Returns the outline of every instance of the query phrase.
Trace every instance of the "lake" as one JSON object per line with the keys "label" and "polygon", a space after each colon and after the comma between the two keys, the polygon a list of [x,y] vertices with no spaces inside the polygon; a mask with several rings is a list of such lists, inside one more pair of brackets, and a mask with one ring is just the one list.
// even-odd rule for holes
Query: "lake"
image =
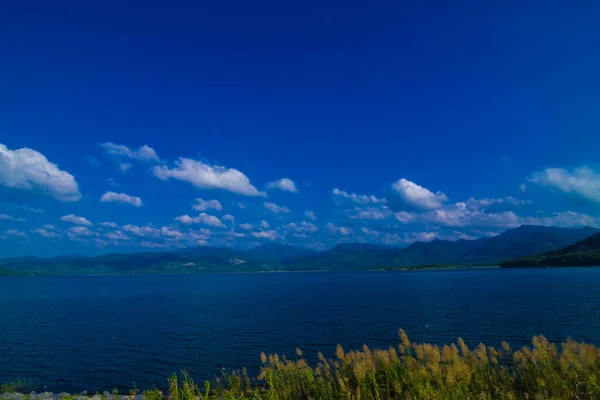
{"label": "lake", "polygon": [[0,277],[0,382],[24,377],[38,390],[79,392],[131,388],[134,381],[139,388],[165,387],[165,378],[171,373],[186,368],[195,379],[213,379],[221,369],[248,367],[253,373],[258,366],[261,351],[282,353],[292,357],[298,347],[312,360],[319,350],[332,357],[339,342],[348,350],[366,344],[376,347],[397,344],[397,330],[402,327],[413,340],[440,343],[453,342],[460,336],[472,346],[482,342],[496,346],[504,339],[514,346],[527,344],[533,335],[542,333],[552,340],[576,339],[600,344],[600,268],[565,268],[561,269],[485,269],[397,272],[333,272],[224,274],[151,276],[29,277]]}

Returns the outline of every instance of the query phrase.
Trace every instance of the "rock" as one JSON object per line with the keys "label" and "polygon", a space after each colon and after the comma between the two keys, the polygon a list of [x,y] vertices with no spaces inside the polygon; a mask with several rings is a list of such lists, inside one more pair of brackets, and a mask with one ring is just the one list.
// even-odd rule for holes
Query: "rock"
{"label": "rock", "polygon": [[[52,399],[54,394],[51,392],[45,392],[38,394],[37,397],[38,400],[47,400]],[[33,397],[30,398],[33,399]]]}
{"label": "rock", "polygon": [[65,392],[61,392],[61,393],[53,395],[52,398],[54,400],[61,400],[66,397],[70,397],[71,396],[70,394]]}
{"label": "rock", "polygon": [[93,396],[89,399],[92,400],[103,400],[101,395],[97,394]]}
{"label": "rock", "polygon": [[129,400],[131,399],[127,396],[118,396],[116,400]]}
{"label": "rock", "polygon": [[132,400],[144,400],[144,396],[140,394],[140,395],[135,396]]}

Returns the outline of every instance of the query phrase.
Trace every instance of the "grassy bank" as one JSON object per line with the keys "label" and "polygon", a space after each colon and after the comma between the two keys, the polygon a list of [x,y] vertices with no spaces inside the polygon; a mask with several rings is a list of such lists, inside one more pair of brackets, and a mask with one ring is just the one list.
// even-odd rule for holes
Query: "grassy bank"
{"label": "grassy bank", "polygon": [[373,350],[365,346],[361,350],[347,352],[338,345],[335,359],[327,359],[320,354],[317,365],[309,365],[299,350],[293,360],[277,355],[261,355],[262,367],[259,377],[249,378],[245,370],[224,375],[211,384],[197,385],[186,372],[168,378],[168,392],[162,393],[156,389],[142,392],[138,400],[160,400],[167,398],[174,400],[213,399],[263,399],[276,400],[299,399],[462,399],[600,399],[600,350],[595,346],[570,340],[559,344],[550,343],[542,336],[533,337],[532,347],[525,347],[515,351],[505,342],[498,348],[481,345],[471,350],[460,338],[456,344],[442,346],[412,343],[402,329],[399,333],[400,344],[384,350]]}

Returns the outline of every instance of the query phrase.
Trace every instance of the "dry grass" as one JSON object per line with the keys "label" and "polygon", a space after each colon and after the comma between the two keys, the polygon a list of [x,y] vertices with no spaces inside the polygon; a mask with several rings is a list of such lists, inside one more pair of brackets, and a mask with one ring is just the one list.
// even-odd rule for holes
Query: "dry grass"
{"label": "dry grass", "polygon": [[338,344],[335,359],[327,359],[320,353],[318,365],[309,366],[298,349],[296,360],[289,360],[276,354],[261,354],[262,368],[256,384],[252,384],[245,371],[225,376],[211,391],[195,397],[210,399],[260,399],[279,400],[314,399],[432,399],[448,400],[489,399],[528,399],[532,400],[553,399],[600,399],[600,350],[594,346],[569,340],[559,345],[551,343],[543,336],[533,337],[532,346],[513,351],[505,341],[499,349],[481,344],[471,350],[461,338],[454,344],[442,346],[412,343],[404,331],[399,331],[399,346],[383,350],[373,350],[364,345],[362,350],[347,352]]}

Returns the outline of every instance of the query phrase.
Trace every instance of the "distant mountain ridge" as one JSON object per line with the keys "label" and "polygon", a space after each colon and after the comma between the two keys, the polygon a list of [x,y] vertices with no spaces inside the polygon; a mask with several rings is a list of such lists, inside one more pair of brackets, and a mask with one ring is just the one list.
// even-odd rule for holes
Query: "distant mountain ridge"
{"label": "distant mountain ridge", "polygon": [[482,266],[489,265],[499,265],[502,261],[556,250],[575,243],[600,232],[600,230],[588,227],[576,229],[524,225],[518,228],[508,230],[494,237],[471,240],[416,242],[405,248],[395,248],[363,243],[344,243],[322,252],[280,244],[269,244],[246,250],[205,246],[176,249],[164,252],[116,253],[93,257],[76,256],[66,256],[44,259],[32,256],[0,260],[1,264],[16,272],[30,274],[80,275],[91,274],[160,274],[216,272],[298,271],[303,270],[361,270],[395,268],[407,268],[425,264],[468,265]]}
{"label": "distant mountain ridge", "polygon": [[506,260],[501,263],[501,267],[507,268],[522,267],[547,267],[570,266],[600,266],[600,233],[595,234],[580,241],[562,248],[538,254],[520,257],[515,259]]}

